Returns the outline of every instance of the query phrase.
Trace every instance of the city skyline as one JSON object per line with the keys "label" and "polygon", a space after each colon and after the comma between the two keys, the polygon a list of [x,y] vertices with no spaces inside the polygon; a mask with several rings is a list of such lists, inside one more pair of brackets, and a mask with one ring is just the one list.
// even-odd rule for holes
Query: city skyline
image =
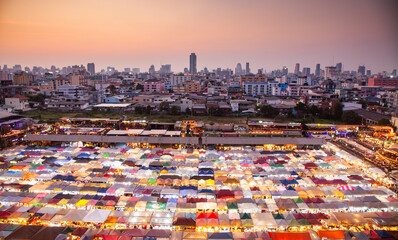
{"label": "city skyline", "polygon": [[0,6],[0,64],[50,67],[51,65],[64,66],[94,62],[97,71],[111,65],[118,69],[137,67],[146,72],[152,63],[158,70],[162,64],[171,64],[173,72],[182,72],[184,68],[189,67],[187,56],[194,51],[197,55],[197,69],[213,69],[218,67],[234,69],[237,63],[250,63],[251,72],[255,72],[262,67],[267,71],[281,68],[286,65],[291,73],[296,63],[313,70],[318,62],[322,68],[343,62],[343,69],[356,70],[359,65],[364,65],[373,72],[390,71],[398,67],[398,31],[396,24],[398,17],[393,13],[397,5],[396,1],[312,1],[253,1],[249,4],[241,1],[193,2],[171,1],[166,2],[158,1],[145,2],[127,1],[119,1],[114,4],[104,1],[68,1],[61,5],[47,0],[32,2],[18,1],[1,1]]}

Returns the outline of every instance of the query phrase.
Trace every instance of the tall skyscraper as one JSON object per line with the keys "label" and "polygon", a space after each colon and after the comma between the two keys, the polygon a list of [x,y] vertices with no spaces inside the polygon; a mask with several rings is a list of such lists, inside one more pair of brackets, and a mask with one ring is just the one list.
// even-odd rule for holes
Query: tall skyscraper
{"label": "tall skyscraper", "polygon": [[190,56],[190,74],[196,74],[197,72],[197,57],[195,53],[191,53]]}
{"label": "tall skyscraper", "polygon": [[238,63],[235,69],[235,75],[242,75],[242,67],[241,63]]}
{"label": "tall skyscraper", "polygon": [[315,75],[316,77],[320,77],[321,75],[321,71],[320,64],[317,64],[316,67],[315,71]]}
{"label": "tall skyscraper", "polygon": [[308,76],[312,73],[310,73],[310,68],[306,67],[304,67],[303,70],[302,74],[306,76]]}
{"label": "tall skyscraper", "polygon": [[326,66],[325,69],[325,79],[331,79],[335,76],[337,75],[336,66]]}
{"label": "tall skyscraper", "polygon": [[282,71],[282,75],[287,75],[288,73],[288,68],[285,66],[283,66]]}
{"label": "tall skyscraper", "polygon": [[88,63],[87,66],[87,70],[90,74],[91,75],[95,75],[95,64],[93,63]]}
{"label": "tall skyscraper", "polygon": [[397,76],[397,69],[394,69],[392,72],[392,76],[395,76],[393,77]]}
{"label": "tall skyscraper", "polygon": [[161,67],[159,71],[159,72],[165,74],[171,73],[171,64],[164,64],[166,65],[161,65]]}
{"label": "tall skyscraper", "polygon": [[151,74],[155,73],[156,70],[155,69],[154,65],[151,65],[149,69],[149,73]]}
{"label": "tall skyscraper", "polygon": [[294,74],[299,75],[300,73],[300,63],[296,63],[295,67]]}
{"label": "tall skyscraper", "polygon": [[369,76],[373,75],[371,74],[371,70],[369,68],[366,72],[367,77],[368,76]]}
{"label": "tall skyscraper", "polygon": [[246,62],[246,74],[250,74],[250,69],[249,62]]}
{"label": "tall skyscraper", "polygon": [[336,64],[336,71],[339,73],[343,72],[342,71],[342,63],[340,62]]}
{"label": "tall skyscraper", "polygon": [[363,65],[358,67],[358,72],[357,70],[358,75],[363,75],[361,76],[365,75],[365,66]]}

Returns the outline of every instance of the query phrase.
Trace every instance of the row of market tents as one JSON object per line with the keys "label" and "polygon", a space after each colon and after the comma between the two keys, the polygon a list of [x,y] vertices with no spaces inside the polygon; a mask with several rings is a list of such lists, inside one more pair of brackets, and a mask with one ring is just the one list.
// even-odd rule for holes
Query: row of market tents
{"label": "row of market tents", "polygon": [[157,228],[176,230],[188,228],[189,229],[202,229],[202,227],[209,227],[214,230],[221,229],[235,229],[239,230],[260,229],[266,230],[279,228],[286,229],[290,227],[303,227],[311,228],[315,226],[326,227],[369,226],[373,228],[384,227],[394,228],[398,226],[398,212],[364,212],[352,213],[348,212],[320,213],[296,213],[292,212],[278,213],[271,213],[267,212],[257,213],[246,213],[233,212],[225,213],[211,212],[207,213],[201,212],[184,212],[152,211],[158,208],[154,203],[153,209],[149,211],[115,211],[104,209],[93,209],[89,210],[77,209],[70,209],[55,207],[4,206],[0,208],[0,220],[5,223],[41,224],[42,225],[50,224],[70,226],[71,225],[99,227],[104,226],[111,228],[126,227]]}
{"label": "row of market tents", "polygon": [[58,227],[36,226],[17,225],[7,224],[0,224],[0,236],[7,240],[9,239],[52,240],[65,240],[69,239],[94,240],[122,240],[145,239],[171,239],[176,240],[183,239],[210,240],[233,239],[244,240],[248,239],[281,240],[287,239],[306,240],[311,240],[327,238],[328,239],[359,239],[363,240],[378,239],[392,240],[398,238],[398,232],[379,230],[375,230],[358,232],[337,230],[325,231],[294,232],[226,232],[216,233],[194,232],[182,232],[163,230],[128,229],[118,230],[96,229],[92,229],[81,227],[76,228],[72,227]]}
{"label": "row of market tents", "polygon": [[[262,229],[328,227],[370,226],[375,229],[382,227],[392,228],[398,225],[397,220],[398,200],[396,194],[358,169],[336,156],[330,156],[321,150],[266,152],[247,150],[217,151],[208,151],[201,149],[192,150],[121,148],[24,147],[20,146],[0,152],[2,167],[0,174],[1,190],[0,195],[0,218],[3,222],[12,223],[70,225],[88,225],[92,227],[153,227],[167,229],[185,229],[222,228],[227,231],[233,228],[241,231],[256,228]],[[348,219],[338,214],[345,210]],[[203,211],[210,214],[203,217]]]}

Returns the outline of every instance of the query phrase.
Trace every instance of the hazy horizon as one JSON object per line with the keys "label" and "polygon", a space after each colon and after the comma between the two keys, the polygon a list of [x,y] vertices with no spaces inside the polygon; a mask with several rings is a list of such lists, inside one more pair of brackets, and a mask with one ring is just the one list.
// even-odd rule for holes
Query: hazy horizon
{"label": "hazy horizon", "polygon": [[234,69],[237,63],[241,63],[244,69],[246,62],[250,62],[251,71],[255,73],[260,68],[270,71],[287,66],[290,72],[294,71],[294,65],[300,62],[300,68],[309,67],[314,73],[316,63],[320,63],[322,68],[342,61],[344,70],[357,70],[359,65],[364,65],[374,73],[385,70],[389,72],[398,67],[398,15],[394,12],[398,6],[398,1],[392,0],[375,1],[371,0],[328,1],[324,0],[240,1],[235,0],[201,1],[162,0],[142,1],[112,1],[98,0],[57,2],[48,0],[29,1],[15,0],[0,0],[0,64],[11,67],[16,64],[32,67],[33,65],[47,67],[54,65],[58,67],[95,62],[97,72],[110,66],[120,69],[137,67],[146,72],[152,63],[158,70],[162,64],[171,64],[173,72],[181,72],[185,67],[189,67],[189,54],[193,52],[197,54],[198,71],[206,67],[210,70],[218,67]]}

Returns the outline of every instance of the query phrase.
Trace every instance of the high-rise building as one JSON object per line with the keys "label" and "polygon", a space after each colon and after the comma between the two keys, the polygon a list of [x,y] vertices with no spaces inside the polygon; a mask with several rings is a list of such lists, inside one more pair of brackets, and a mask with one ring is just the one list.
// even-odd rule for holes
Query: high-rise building
{"label": "high-rise building", "polygon": [[398,78],[390,78],[379,76],[375,76],[373,77],[368,79],[368,86],[373,86],[388,87],[392,87],[397,88],[398,86]]}
{"label": "high-rise building", "polygon": [[341,73],[342,71],[342,63],[340,62],[336,64],[336,72]]}
{"label": "high-rise building", "polygon": [[149,73],[151,74],[155,73],[155,69],[154,65],[151,65],[149,69]]}
{"label": "high-rise building", "polygon": [[90,74],[91,75],[95,75],[95,64],[93,63],[88,63],[87,66],[87,70]]}
{"label": "high-rise building", "polygon": [[7,71],[1,71],[0,69],[0,86],[12,85],[12,75]]}
{"label": "high-rise building", "polygon": [[249,62],[246,62],[246,74],[250,74],[250,69]]}
{"label": "high-rise building", "polygon": [[357,70],[358,75],[363,75],[361,76],[365,75],[365,66],[363,65],[358,67],[358,72]]}
{"label": "high-rise building", "polygon": [[371,76],[371,70],[369,68],[366,72],[367,77],[368,76]]}
{"label": "high-rise building", "polygon": [[316,67],[315,71],[315,75],[316,77],[320,77],[321,75],[321,71],[320,64],[317,64]]}
{"label": "high-rise building", "polygon": [[306,76],[308,76],[312,73],[310,73],[310,68],[308,67],[304,67],[303,70],[302,74]]}
{"label": "high-rise building", "polygon": [[190,74],[194,75],[192,74],[197,74],[197,57],[195,53],[191,53],[190,56],[190,70],[189,68]]}
{"label": "high-rise building", "polygon": [[22,66],[19,64],[15,65],[14,64],[13,70],[14,72],[21,71],[22,71]]}
{"label": "high-rise building", "polygon": [[108,66],[107,69],[107,74],[110,75],[114,74],[116,70],[114,67]]}
{"label": "high-rise building", "polygon": [[19,73],[14,74],[13,79],[13,84],[16,85],[24,85],[28,86],[30,82],[29,75],[27,73],[23,72],[19,72]]}
{"label": "high-rise building", "polygon": [[241,63],[238,63],[235,69],[235,75],[242,75],[242,67]]}
{"label": "high-rise building", "polygon": [[397,69],[395,69],[393,70],[391,75],[395,77],[396,75],[397,77]]}
{"label": "high-rise building", "polygon": [[166,74],[171,73],[171,64],[167,64],[165,65],[161,65],[161,67],[159,71],[161,73],[162,73]]}
{"label": "high-rise building", "polygon": [[299,75],[300,73],[300,63],[296,63],[295,67],[294,74]]}
{"label": "high-rise building", "polygon": [[337,66],[326,66],[325,69],[325,79],[330,79],[334,77],[336,74],[337,76],[336,67]]}
{"label": "high-rise building", "polygon": [[288,73],[288,68],[285,66],[283,66],[282,71],[282,75],[287,75]]}

